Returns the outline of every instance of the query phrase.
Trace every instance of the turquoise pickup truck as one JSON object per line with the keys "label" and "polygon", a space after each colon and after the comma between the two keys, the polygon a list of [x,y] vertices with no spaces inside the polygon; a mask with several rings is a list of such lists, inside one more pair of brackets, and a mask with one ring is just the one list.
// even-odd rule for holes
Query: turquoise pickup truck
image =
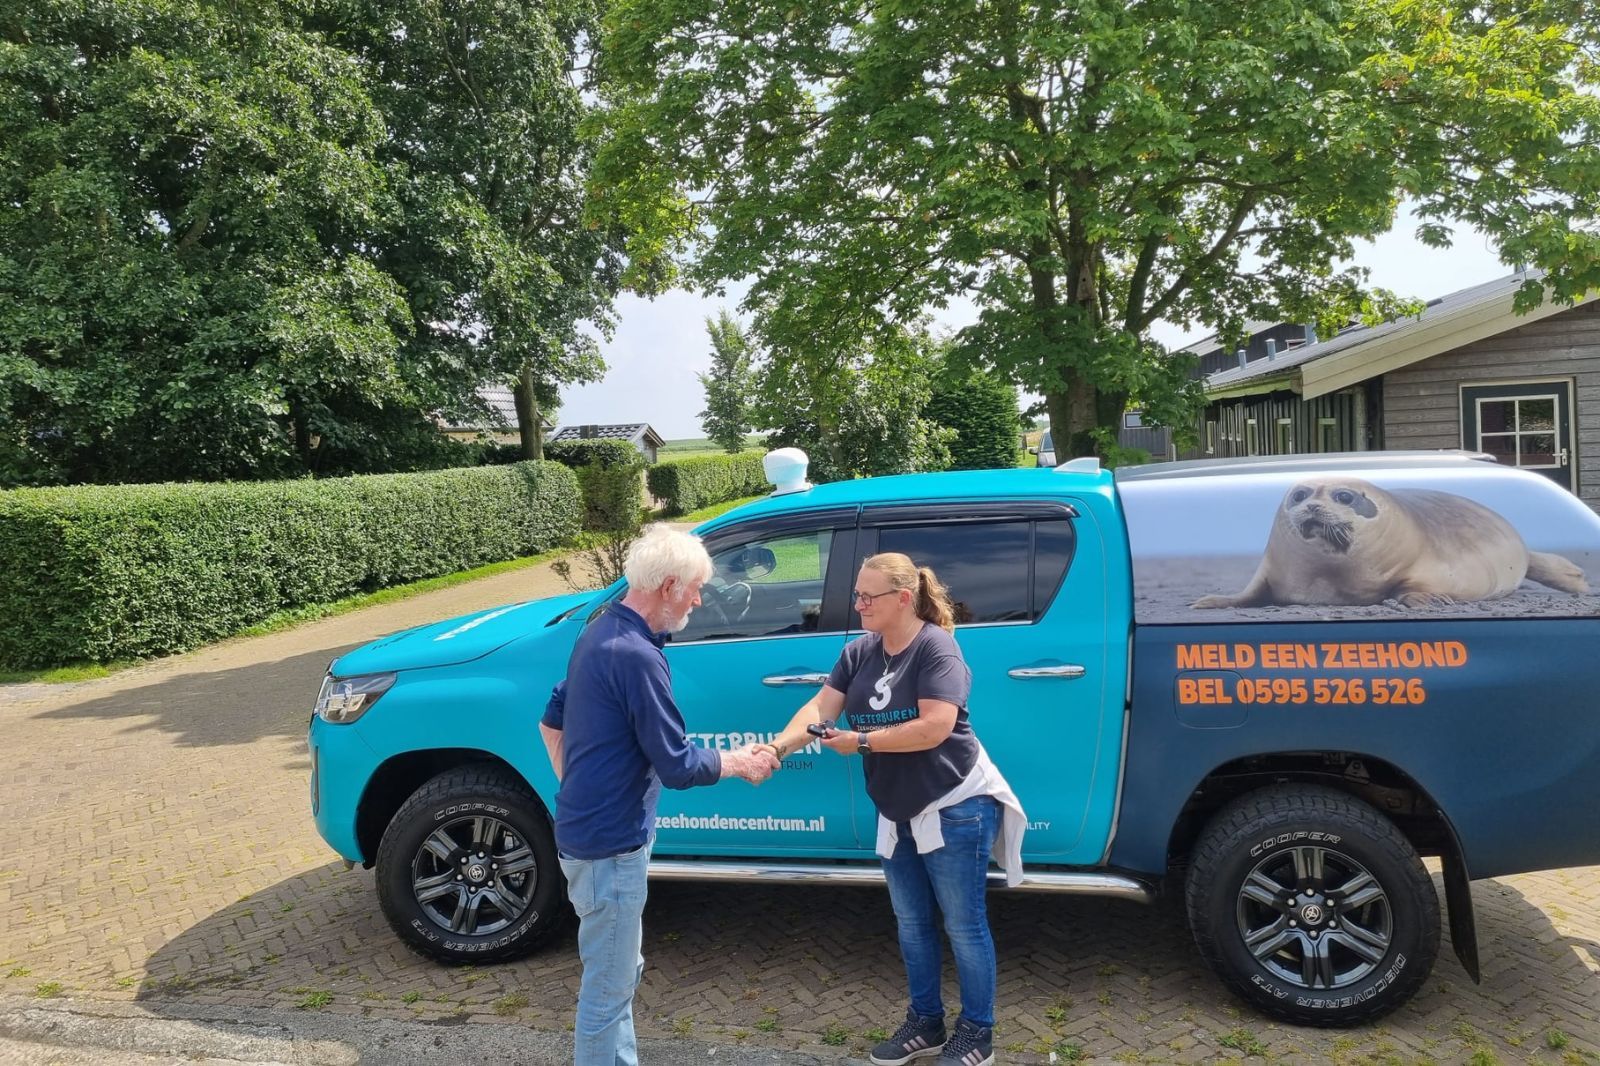
{"label": "turquoise pickup truck", "polygon": [[[1223,982],[1262,1011],[1300,1023],[1346,1026],[1400,1005],[1428,976],[1440,944],[1441,900],[1421,858],[1438,856],[1455,953],[1476,980],[1472,879],[1600,862],[1600,655],[1600,518],[1548,479],[1463,453],[1369,453],[1157,465],[1110,473],[1083,459],[1048,468],[913,475],[784,489],[699,527],[716,569],[688,626],[665,647],[691,741],[723,750],[773,737],[822,682],[859,625],[849,593],[862,558],[896,550],[937,571],[953,592],[960,644],[973,673],[971,721],[1028,812],[1023,891],[1150,900],[1163,890],[1182,894],[1198,949]],[[375,867],[379,903],[399,938],[447,963],[503,960],[537,948],[568,913],[550,826],[556,786],[536,725],[580,631],[624,591],[620,587],[509,605],[387,636],[333,662],[310,719],[311,806],[320,835],[349,863]],[[873,812],[856,761],[814,747],[793,753],[763,787],[728,786],[662,794],[652,876],[706,881],[880,883]]]}

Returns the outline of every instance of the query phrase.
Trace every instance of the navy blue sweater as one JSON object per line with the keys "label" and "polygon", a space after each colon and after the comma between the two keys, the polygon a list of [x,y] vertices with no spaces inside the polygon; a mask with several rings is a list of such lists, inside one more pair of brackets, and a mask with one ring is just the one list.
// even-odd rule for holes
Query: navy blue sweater
{"label": "navy blue sweater", "polygon": [[563,732],[563,776],[557,796],[556,837],[559,850],[572,859],[602,859],[633,850],[645,844],[653,829],[661,784],[676,790],[715,783],[721,777],[721,757],[716,751],[692,746],[672,695],[669,667],[661,648],[665,638],[652,633],[637,611],[615,602],[581,634],[570,657],[567,678],[555,687],[543,717],[543,724]]}

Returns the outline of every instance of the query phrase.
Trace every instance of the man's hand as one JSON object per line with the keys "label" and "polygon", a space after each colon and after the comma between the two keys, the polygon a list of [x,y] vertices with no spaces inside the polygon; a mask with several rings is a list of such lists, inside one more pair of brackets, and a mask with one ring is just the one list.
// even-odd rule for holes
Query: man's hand
{"label": "man's hand", "polygon": [[722,777],[736,776],[758,785],[771,776],[772,772],[778,768],[779,761],[767,745],[748,745],[742,748],[722,753]]}

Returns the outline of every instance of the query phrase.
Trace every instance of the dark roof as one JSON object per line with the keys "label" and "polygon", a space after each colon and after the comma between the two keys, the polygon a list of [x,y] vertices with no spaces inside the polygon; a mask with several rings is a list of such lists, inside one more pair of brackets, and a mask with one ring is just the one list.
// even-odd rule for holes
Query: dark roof
{"label": "dark roof", "polygon": [[[1213,333],[1178,350],[1181,353],[1202,356],[1221,350],[1223,346],[1220,334]],[[1271,329],[1282,323],[1264,320],[1248,320],[1243,327],[1243,337],[1248,338]]]}
{"label": "dark roof", "polygon": [[[514,429],[519,426],[513,390],[509,386],[497,385],[483,385],[476,390],[476,394],[488,409],[488,416],[474,420],[458,417],[446,419],[444,427],[447,431],[490,430]],[[552,423],[546,418],[543,425],[553,428]]]}
{"label": "dark roof", "polygon": [[646,423],[590,425],[571,425],[560,428],[550,440],[555,441],[568,441],[586,439],[617,440],[629,441],[636,444],[647,443],[659,448],[665,441]]}

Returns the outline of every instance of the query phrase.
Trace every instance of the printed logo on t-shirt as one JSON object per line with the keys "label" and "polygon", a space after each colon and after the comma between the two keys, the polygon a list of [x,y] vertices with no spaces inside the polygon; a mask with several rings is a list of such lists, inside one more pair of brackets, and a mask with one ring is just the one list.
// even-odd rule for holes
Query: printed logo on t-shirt
{"label": "printed logo on t-shirt", "polygon": [[856,712],[851,715],[852,726],[858,730],[867,731],[919,718],[920,713],[917,707],[907,707],[895,709],[887,709],[893,697],[892,687],[897,671],[888,669],[872,686],[877,695],[868,699],[867,704],[872,713]]}
{"label": "printed logo on t-shirt", "polygon": [[892,683],[895,675],[893,670],[885,672],[872,688],[879,694],[868,700],[869,706],[876,711],[882,711],[887,707],[892,697]]}

